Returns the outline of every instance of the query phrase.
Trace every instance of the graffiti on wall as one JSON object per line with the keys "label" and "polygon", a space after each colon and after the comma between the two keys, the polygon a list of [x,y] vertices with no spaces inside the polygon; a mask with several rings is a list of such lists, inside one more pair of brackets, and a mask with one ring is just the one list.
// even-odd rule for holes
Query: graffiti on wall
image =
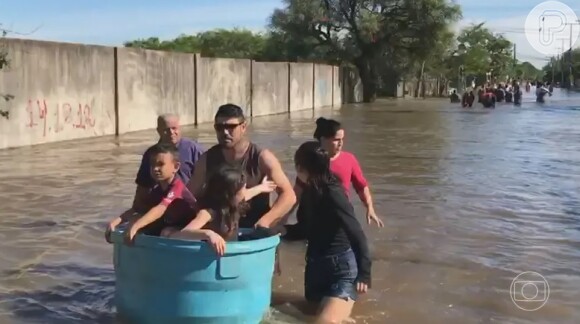
{"label": "graffiti on wall", "polygon": [[50,133],[59,133],[67,129],[80,129],[85,130],[95,128],[96,120],[92,113],[92,107],[88,104],[81,103],[57,102],[53,104],[44,99],[29,99],[26,109],[26,127],[33,129],[42,129],[44,138]]}

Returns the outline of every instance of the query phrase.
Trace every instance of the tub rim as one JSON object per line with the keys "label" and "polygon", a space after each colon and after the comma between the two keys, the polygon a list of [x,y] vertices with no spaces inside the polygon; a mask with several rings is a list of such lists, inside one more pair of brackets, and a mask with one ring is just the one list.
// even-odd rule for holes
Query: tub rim
{"label": "tub rim", "polygon": [[[179,251],[198,252],[202,250],[212,249],[207,242],[181,239],[160,237],[140,234],[135,236],[133,247],[152,249],[169,249],[175,251]],[[226,252],[223,256],[228,256],[242,254],[254,253],[274,248],[276,248],[280,242],[280,234],[268,237],[254,240],[226,242]],[[124,228],[116,228],[111,234],[111,240],[114,245],[124,245],[128,248],[132,248],[124,244]],[[241,228],[239,232],[250,232],[252,229]]]}

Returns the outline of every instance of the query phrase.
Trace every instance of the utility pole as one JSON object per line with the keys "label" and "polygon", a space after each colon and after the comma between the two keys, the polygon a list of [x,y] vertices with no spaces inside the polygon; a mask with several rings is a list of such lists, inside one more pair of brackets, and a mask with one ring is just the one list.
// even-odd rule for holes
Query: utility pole
{"label": "utility pole", "polygon": [[568,59],[569,69],[569,83],[568,88],[571,89],[574,85],[574,80],[572,59],[573,35],[573,26],[576,25],[580,25],[580,20],[575,21],[577,22],[567,23],[565,24],[570,25],[570,32],[569,43],[570,41],[569,48],[570,46]]}
{"label": "utility pole", "polygon": [[559,63],[560,67],[560,72],[561,76],[560,87],[564,87],[564,62],[565,52],[564,53],[565,46],[565,38],[563,38],[561,39],[562,43],[562,47],[558,49],[561,51]]}
{"label": "utility pole", "polygon": [[564,87],[564,52],[562,52],[561,57],[560,63],[561,77],[560,87]]}
{"label": "utility pole", "polygon": [[554,83],[555,75],[555,66],[554,59],[552,56],[551,60],[552,70],[552,78],[551,83]]}
{"label": "utility pole", "polygon": [[517,64],[516,53],[516,45],[514,42],[513,47],[513,72],[512,70],[513,75],[512,76],[514,79],[515,80],[517,72],[516,71]]}

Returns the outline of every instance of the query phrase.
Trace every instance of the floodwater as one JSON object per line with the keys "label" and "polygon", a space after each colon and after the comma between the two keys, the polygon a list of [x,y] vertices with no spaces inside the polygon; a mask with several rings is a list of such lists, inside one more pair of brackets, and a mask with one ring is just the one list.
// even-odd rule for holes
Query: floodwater
{"label": "floodwater", "polygon": [[[569,95],[557,91],[547,104],[537,105],[528,94],[521,108],[500,104],[494,111],[481,108],[466,109],[438,100],[417,101],[413,100],[384,101],[371,105],[354,105],[338,109],[253,119],[250,135],[254,141],[273,150],[282,162],[289,176],[294,177],[291,158],[298,145],[311,137],[315,118],[320,115],[341,119],[347,129],[346,149],[357,155],[370,182],[377,210],[386,222],[384,230],[364,225],[370,241],[373,260],[373,288],[355,307],[353,319],[361,323],[580,323],[580,95]],[[0,212],[0,323],[110,323],[114,322],[112,248],[103,240],[103,230],[107,221],[130,205],[134,191],[133,182],[142,151],[157,140],[153,130],[115,138],[111,137],[0,151],[0,190],[2,201]],[[301,322],[297,317],[302,295],[303,244],[287,244],[282,251],[283,275],[274,282],[273,310],[270,322]],[[520,310],[510,296],[510,286],[517,275],[526,271],[538,272],[548,283],[536,280],[537,293],[527,299],[548,299],[537,311]],[[198,139],[208,147],[215,141],[210,124],[197,128],[184,128],[185,135]],[[359,201],[354,202],[362,221],[364,213]],[[530,307],[519,298],[519,306]]]}

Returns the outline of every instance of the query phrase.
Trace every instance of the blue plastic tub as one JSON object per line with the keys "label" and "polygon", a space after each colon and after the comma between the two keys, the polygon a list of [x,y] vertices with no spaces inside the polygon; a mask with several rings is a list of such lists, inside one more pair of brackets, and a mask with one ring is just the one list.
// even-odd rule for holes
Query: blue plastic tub
{"label": "blue plastic tub", "polygon": [[116,281],[115,300],[117,311],[122,318],[140,324],[222,323],[227,324],[243,323],[248,324],[258,324],[269,310],[271,298],[271,285],[274,268],[275,250],[280,241],[278,236],[249,241],[227,243],[226,254],[220,259],[206,242],[178,240],[142,235],[136,237],[134,246],[130,247],[123,243],[122,228],[111,234],[114,245],[114,262]]}

